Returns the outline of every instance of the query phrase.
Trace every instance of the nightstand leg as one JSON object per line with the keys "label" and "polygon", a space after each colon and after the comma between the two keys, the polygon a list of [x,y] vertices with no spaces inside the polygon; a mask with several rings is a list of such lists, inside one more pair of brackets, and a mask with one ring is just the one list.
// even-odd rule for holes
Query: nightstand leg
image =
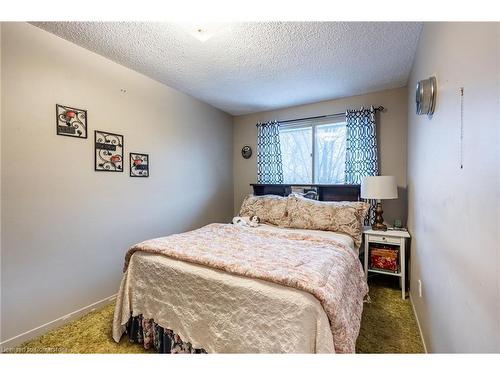
{"label": "nightstand leg", "polygon": [[366,282],[368,279],[368,256],[369,244],[366,238],[365,239],[365,244],[364,261],[364,268]]}
{"label": "nightstand leg", "polygon": [[404,238],[400,247],[401,255],[400,263],[401,261],[401,279],[402,295],[402,299],[405,299],[406,295],[406,264],[405,247],[405,243]]}

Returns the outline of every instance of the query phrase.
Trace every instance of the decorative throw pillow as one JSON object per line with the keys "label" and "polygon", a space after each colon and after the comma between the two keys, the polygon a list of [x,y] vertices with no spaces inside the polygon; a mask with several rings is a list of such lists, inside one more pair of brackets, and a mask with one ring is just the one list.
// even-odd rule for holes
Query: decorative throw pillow
{"label": "decorative throw pillow", "polygon": [[364,220],[369,208],[369,204],[364,202],[352,202],[348,201],[334,202],[317,201],[305,198],[295,194],[291,194],[288,198],[288,204],[287,208],[289,221],[289,227],[294,228],[332,231],[346,234],[353,238],[356,247],[360,246],[362,240],[363,224]]}
{"label": "decorative throw pillow", "polygon": [[250,195],[245,198],[240,210],[239,216],[258,216],[261,222],[283,227],[287,227],[289,223],[287,211],[287,199],[288,198],[274,195],[268,195],[258,196]]}

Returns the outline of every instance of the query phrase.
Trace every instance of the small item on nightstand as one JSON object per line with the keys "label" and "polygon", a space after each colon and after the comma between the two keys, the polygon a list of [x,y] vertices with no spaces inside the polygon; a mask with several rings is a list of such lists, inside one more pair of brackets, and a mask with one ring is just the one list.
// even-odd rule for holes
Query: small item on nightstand
{"label": "small item on nightstand", "polygon": [[395,219],[394,222],[394,229],[397,229],[402,228],[402,223],[400,219]]}
{"label": "small item on nightstand", "polygon": [[407,232],[407,229],[402,227],[398,228],[394,227],[388,227],[387,230],[390,231],[396,231]]}

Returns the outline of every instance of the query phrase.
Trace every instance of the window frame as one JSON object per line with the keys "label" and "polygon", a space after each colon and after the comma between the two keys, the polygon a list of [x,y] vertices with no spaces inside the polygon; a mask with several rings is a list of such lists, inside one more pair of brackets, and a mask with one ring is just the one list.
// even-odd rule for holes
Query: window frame
{"label": "window frame", "polygon": [[340,126],[342,125],[346,126],[346,119],[345,115],[338,115],[340,116],[329,117],[328,119],[312,120],[301,121],[301,123],[297,124],[292,123],[288,124],[279,124],[280,130],[289,130],[311,128],[312,133],[311,136],[312,147],[311,148],[312,154],[310,155],[311,161],[311,168],[312,185],[316,184],[316,172],[315,168],[316,164],[316,137],[317,127],[328,125],[336,125]]}

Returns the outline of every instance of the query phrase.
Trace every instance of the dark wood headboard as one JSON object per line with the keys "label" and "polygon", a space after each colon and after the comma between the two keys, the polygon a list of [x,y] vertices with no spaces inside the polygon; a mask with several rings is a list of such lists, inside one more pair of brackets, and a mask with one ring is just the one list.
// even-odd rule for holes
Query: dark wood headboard
{"label": "dark wood headboard", "polygon": [[300,189],[306,192],[310,191],[315,192],[316,199],[320,201],[360,201],[360,185],[335,185],[313,184],[306,185],[296,184],[252,184],[254,195],[272,195],[287,196],[296,189]]}

